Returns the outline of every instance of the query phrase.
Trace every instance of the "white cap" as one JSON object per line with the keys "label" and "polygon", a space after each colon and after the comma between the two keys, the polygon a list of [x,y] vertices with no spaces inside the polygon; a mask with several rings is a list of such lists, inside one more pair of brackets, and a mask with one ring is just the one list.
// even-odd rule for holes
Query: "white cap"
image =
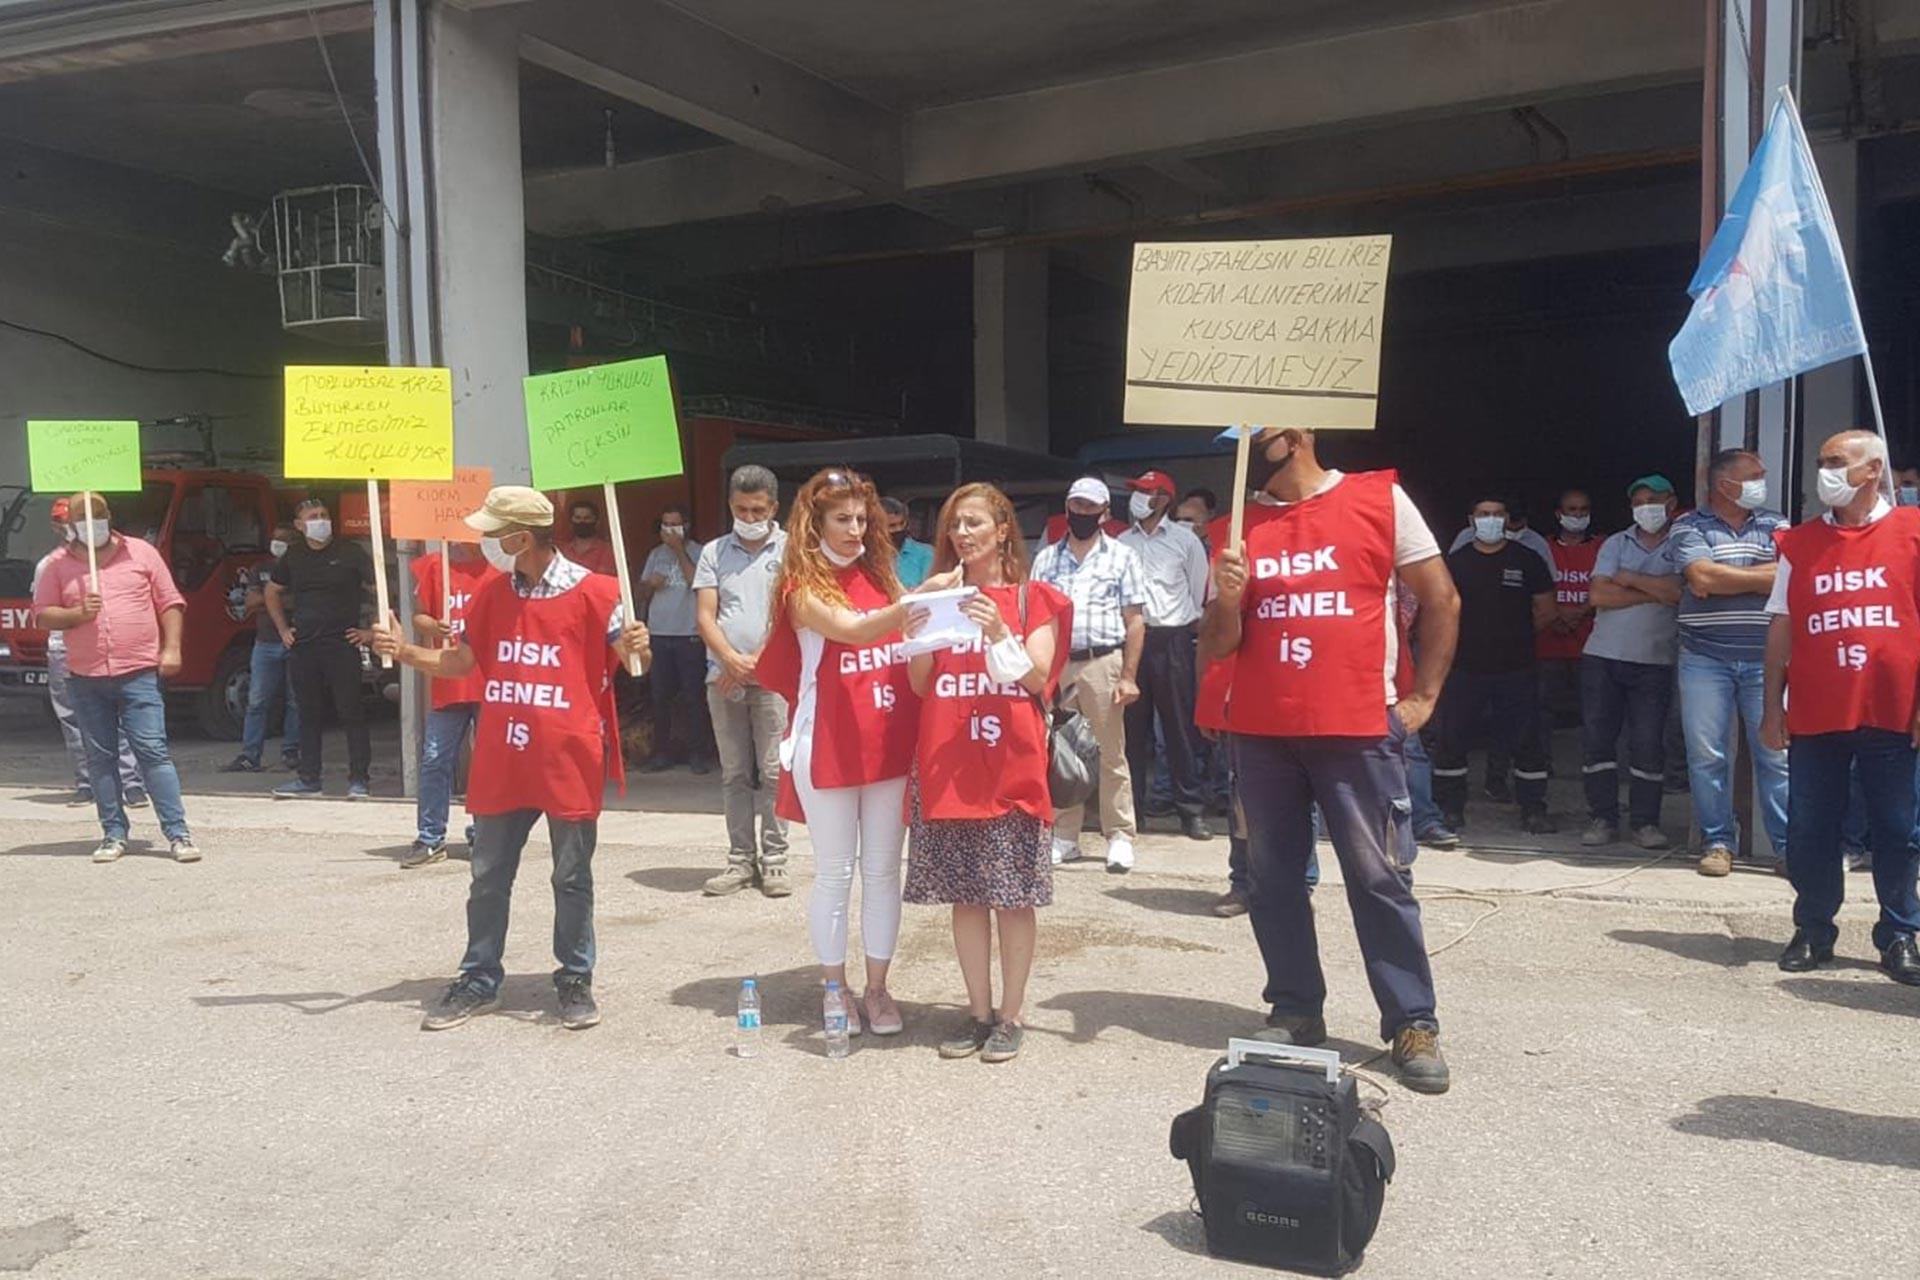
{"label": "white cap", "polygon": [[1068,500],[1081,499],[1105,506],[1111,503],[1109,488],[1099,479],[1092,477],[1083,477],[1073,482],[1067,493]]}

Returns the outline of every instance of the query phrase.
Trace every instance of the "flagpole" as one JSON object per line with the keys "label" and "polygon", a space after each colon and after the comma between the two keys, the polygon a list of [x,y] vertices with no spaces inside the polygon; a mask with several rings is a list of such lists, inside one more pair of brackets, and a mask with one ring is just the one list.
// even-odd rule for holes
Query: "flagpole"
{"label": "flagpole", "polygon": [[[1845,280],[1848,305],[1856,328],[1861,336],[1861,352],[1876,431],[1884,442],[1887,436],[1870,348],[1843,246],[1839,259],[1839,266]],[[1778,94],[1787,104],[1793,116],[1795,140],[1810,172],[1819,178],[1820,172],[1805,134],[1796,99],[1790,85],[1783,85]],[[1822,179],[1812,184],[1827,224],[1838,231]]]}

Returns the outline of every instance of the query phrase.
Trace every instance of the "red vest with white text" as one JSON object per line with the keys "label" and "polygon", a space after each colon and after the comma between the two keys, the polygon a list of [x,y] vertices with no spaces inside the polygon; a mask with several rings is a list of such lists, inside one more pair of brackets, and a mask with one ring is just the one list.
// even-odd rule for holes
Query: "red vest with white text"
{"label": "red vest with white text", "polygon": [[1394,472],[1351,473],[1317,495],[1277,509],[1276,515],[1246,535],[1250,578],[1242,604],[1242,631],[1227,713],[1227,727],[1234,732],[1262,736],[1321,736],[1384,737],[1389,730],[1385,682],[1387,630],[1398,621],[1388,616],[1395,546]]}
{"label": "red vest with white text", "polygon": [[[417,556],[411,565],[415,586],[416,612],[428,614],[449,623],[454,637],[458,639],[464,636],[466,612],[482,586],[503,575],[483,559],[451,561],[451,593],[444,596],[441,581],[442,556],[436,554]],[[435,709],[480,701],[483,679],[477,669],[463,678],[431,680],[431,705]]]}
{"label": "red vest with white text", "polygon": [[[1204,663],[1198,679],[1195,706],[1195,722],[1198,727],[1218,732],[1227,730],[1227,706],[1233,683],[1235,655]],[[1278,515],[1283,508],[1249,500],[1243,510],[1243,538]],[[1208,526],[1208,543],[1211,561],[1216,562],[1231,540],[1231,515],[1215,518]]]}
{"label": "red vest with white text", "polygon": [[[925,819],[989,819],[1017,809],[1050,824],[1054,817],[1048,789],[1046,726],[1032,696],[1022,686],[997,684],[988,672],[982,642],[932,654],[932,676],[921,707],[916,758],[921,814]],[[984,588],[1015,635],[1023,635],[1058,618],[1056,650],[1044,697],[1051,701],[1068,652],[1073,606],[1063,594],[1045,583],[1028,582],[1026,632],[1019,623],[1018,586]]]}
{"label": "red vest with white text", "polygon": [[1786,597],[1792,634],[1788,673],[1788,728],[1793,735],[1814,735],[1870,727],[1906,734],[1912,726],[1920,675],[1920,508],[1898,507],[1873,524],[1848,528],[1819,519],[1774,533],[1781,556],[1791,565]]}
{"label": "red vest with white text", "polygon": [[[1586,604],[1590,601],[1590,582],[1604,538],[1592,537],[1577,545],[1566,545],[1556,537],[1549,540],[1557,605]],[[1582,656],[1586,641],[1593,628],[1591,617],[1577,631],[1570,633],[1551,629],[1537,633],[1536,657],[1548,659],[1577,659]]]}
{"label": "red vest with white text", "polygon": [[618,579],[594,574],[557,596],[538,600],[521,598],[505,575],[486,585],[469,605],[465,641],[474,651],[482,684],[466,808],[472,814],[491,815],[536,808],[554,819],[577,821],[598,817],[608,779],[625,785],[611,682],[617,662],[608,643],[608,619],[620,596]]}

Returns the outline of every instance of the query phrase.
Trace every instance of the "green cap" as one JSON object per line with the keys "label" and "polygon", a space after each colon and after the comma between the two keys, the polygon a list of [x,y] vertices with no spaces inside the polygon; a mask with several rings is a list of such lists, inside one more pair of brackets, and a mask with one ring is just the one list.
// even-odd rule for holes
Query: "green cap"
{"label": "green cap", "polygon": [[1648,489],[1658,494],[1671,495],[1675,492],[1672,483],[1663,476],[1656,473],[1645,476],[1634,481],[1628,487],[1627,493],[1629,497],[1637,490]]}

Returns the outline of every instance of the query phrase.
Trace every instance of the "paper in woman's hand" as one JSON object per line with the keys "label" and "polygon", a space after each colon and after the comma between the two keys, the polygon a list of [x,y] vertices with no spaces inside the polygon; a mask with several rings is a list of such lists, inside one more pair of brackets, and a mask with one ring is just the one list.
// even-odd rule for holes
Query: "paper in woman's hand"
{"label": "paper in woman's hand", "polygon": [[981,638],[979,625],[961,611],[963,603],[977,593],[977,587],[964,586],[947,590],[907,594],[901,599],[912,608],[925,610],[929,617],[916,634],[905,639],[905,653],[910,656],[929,653],[959,645],[969,644]]}

